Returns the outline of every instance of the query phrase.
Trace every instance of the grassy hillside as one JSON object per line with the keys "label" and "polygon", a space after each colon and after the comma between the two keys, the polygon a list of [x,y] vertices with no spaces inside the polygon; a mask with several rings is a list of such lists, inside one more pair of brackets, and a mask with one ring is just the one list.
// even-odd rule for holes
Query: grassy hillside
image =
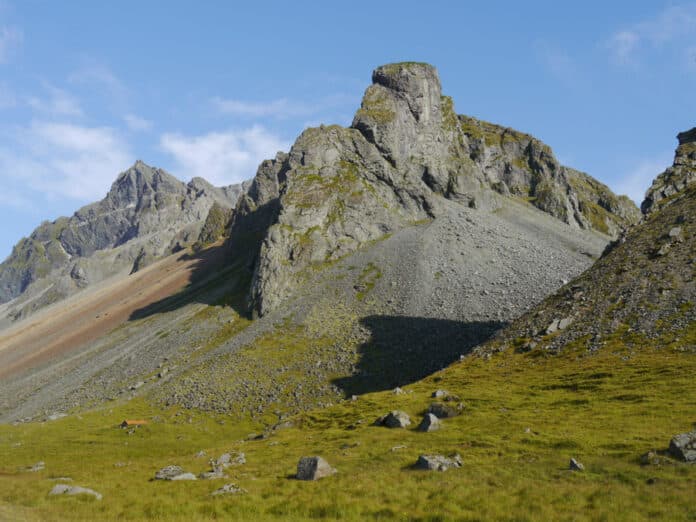
{"label": "grassy hillside", "polygon": [[[279,430],[262,440],[250,440],[249,435],[262,427],[223,417],[170,410],[157,412],[141,401],[47,423],[0,427],[0,518],[30,520],[187,520],[232,519],[257,520],[296,519],[391,520],[684,520],[696,517],[692,494],[696,485],[696,466],[676,463],[642,467],[638,459],[645,451],[666,449],[672,435],[691,430],[696,422],[696,355],[645,341],[637,350],[635,341],[630,351],[616,335],[601,351],[591,355],[579,341],[554,357],[538,350],[519,355],[510,350],[490,357],[469,358],[404,389],[404,393],[378,392],[294,419],[294,427]],[[442,431],[427,433],[370,426],[378,416],[396,408],[408,412],[416,425],[437,388],[458,395],[466,405],[463,415],[445,420]],[[189,482],[150,482],[156,470],[173,463],[195,473],[207,470],[206,459],[194,457],[202,449],[211,457],[232,450],[246,452],[247,464],[229,469],[230,479]],[[335,476],[313,483],[292,479],[299,457],[320,454],[339,470]],[[442,473],[410,470],[420,453],[460,453],[464,466]],[[75,497],[55,498],[47,495],[60,476],[103,493],[103,501]],[[125,417],[145,417],[152,422],[131,434],[115,427]],[[211,497],[209,493],[232,481],[248,492],[228,497]],[[572,456],[584,463],[586,472],[570,472],[567,463]],[[42,459],[47,469],[36,474],[20,470]],[[696,326],[692,323],[682,333],[682,338],[695,338]]]}

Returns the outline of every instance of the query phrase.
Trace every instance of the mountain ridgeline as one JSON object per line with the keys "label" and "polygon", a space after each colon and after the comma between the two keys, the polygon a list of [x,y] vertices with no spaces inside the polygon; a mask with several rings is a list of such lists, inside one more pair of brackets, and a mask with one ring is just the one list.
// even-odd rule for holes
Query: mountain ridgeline
{"label": "mountain ridgeline", "polygon": [[437,69],[427,64],[407,62],[377,67],[350,128],[322,126],[305,130],[290,150],[262,163],[252,182],[218,189],[199,177],[184,185],[164,171],[139,162],[119,176],[104,200],[80,209],[73,217],[42,224],[29,237],[21,240],[0,268],[0,303],[9,302],[4,315],[15,320],[117,273],[138,270],[157,259],[187,246],[200,247],[228,234],[232,260],[243,260],[251,272],[248,306],[256,316],[268,313],[294,292],[299,275],[310,266],[329,263],[408,226],[437,218],[449,203],[490,211],[509,205],[509,198],[529,204],[576,229],[592,230],[613,238],[639,219],[641,213],[627,197],[614,195],[607,187],[586,174],[560,165],[547,145],[527,134],[455,113],[453,99],[442,95]]}
{"label": "mountain ridgeline", "polygon": [[120,174],[103,200],[83,207],[70,218],[64,217],[51,223],[45,222],[15,246],[10,256],[0,266],[0,304],[22,296],[9,311],[15,318],[24,316],[34,310],[63,298],[91,284],[118,273],[136,271],[156,259],[192,245],[197,241],[211,208],[228,209],[233,206],[243,189],[238,185],[221,188],[214,187],[202,178],[195,178],[186,185],[163,170],[150,167],[138,160],[131,168]]}

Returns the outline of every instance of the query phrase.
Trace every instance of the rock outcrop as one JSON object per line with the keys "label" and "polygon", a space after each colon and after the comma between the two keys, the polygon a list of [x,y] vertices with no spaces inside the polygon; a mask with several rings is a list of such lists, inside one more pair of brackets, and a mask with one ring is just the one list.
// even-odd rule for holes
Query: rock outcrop
{"label": "rock outcrop", "polygon": [[684,189],[696,181],[696,127],[688,131],[679,133],[677,137],[679,144],[676,150],[673,165],[655,179],[646,193],[645,199],[640,207],[644,213],[648,214],[677,199]]}
{"label": "rock outcrop", "polygon": [[696,184],[689,182],[696,174],[696,163],[689,165],[685,146],[694,145],[693,139],[696,131],[681,134],[674,165],[655,180],[642,206],[647,213],[646,218],[607,248],[601,258],[589,269],[538,306],[516,320],[499,335],[505,345],[511,342],[518,351],[543,350],[557,351],[583,337],[582,345],[592,351],[616,341],[617,337],[665,346],[678,345],[683,350],[696,350],[692,341],[696,314],[693,304],[696,300],[696,282],[694,278],[696,243]]}
{"label": "rock outcrop", "polygon": [[639,218],[640,212],[626,197],[617,197],[605,186],[585,174],[560,166],[549,147],[529,135],[456,114],[451,98],[442,95],[437,69],[427,64],[407,62],[377,67],[351,127],[327,126],[307,129],[288,152],[262,164],[247,194],[240,199],[233,220],[231,245],[241,255],[257,252],[246,260],[254,267],[248,303],[256,315],[264,315],[274,309],[296,289],[303,272],[311,266],[331,262],[397,230],[441,215],[446,200],[468,207],[492,210],[505,204],[505,197],[521,198],[573,227],[592,229],[614,237]]}
{"label": "rock outcrop", "polygon": [[[235,205],[244,187],[237,185],[221,188],[214,187],[202,178],[195,178],[186,185],[163,170],[150,167],[139,160],[131,168],[120,174],[103,200],[83,207],[70,218],[63,217],[51,223],[45,222],[15,246],[12,253],[0,266],[0,304],[25,294],[11,311],[13,318],[19,318],[36,309],[56,301],[78,290],[122,271],[136,271],[157,259],[196,242],[206,221],[214,223],[217,219],[207,219],[212,207],[221,215]],[[205,238],[215,234],[213,230]]]}

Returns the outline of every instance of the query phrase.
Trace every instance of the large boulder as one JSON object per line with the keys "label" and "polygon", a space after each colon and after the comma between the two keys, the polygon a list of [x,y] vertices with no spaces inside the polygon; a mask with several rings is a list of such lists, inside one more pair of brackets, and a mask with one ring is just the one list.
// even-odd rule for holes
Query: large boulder
{"label": "large boulder", "polygon": [[330,476],[336,473],[336,470],[330,466],[328,462],[319,456],[313,456],[309,457],[302,457],[298,463],[296,478],[300,480],[316,480]]}

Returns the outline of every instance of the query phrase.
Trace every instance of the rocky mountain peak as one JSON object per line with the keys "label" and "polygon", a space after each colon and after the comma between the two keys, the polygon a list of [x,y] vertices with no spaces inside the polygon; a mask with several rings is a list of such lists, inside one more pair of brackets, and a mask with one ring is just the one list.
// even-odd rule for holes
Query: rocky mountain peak
{"label": "rocky mountain peak", "polygon": [[647,192],[641,208],[644,214],[648,214],[677,199],[687,186],[696,182],[696,127],[677,135],[679,145],[675,152],[675,158],[672,166],[667,169],[655,179]]}

